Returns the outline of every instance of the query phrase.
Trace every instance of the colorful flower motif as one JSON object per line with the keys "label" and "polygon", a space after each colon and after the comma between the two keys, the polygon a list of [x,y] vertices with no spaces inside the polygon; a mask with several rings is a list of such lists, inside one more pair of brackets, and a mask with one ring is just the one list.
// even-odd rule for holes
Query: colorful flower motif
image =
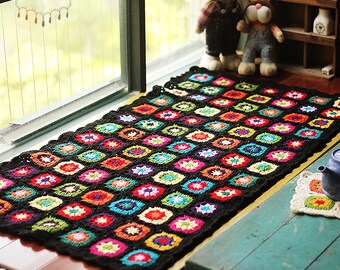
{"label": "colorful flower motif", "polygon": [[220,113],[221,111],[218,109],[212,107],[206,106],[195,110],[195,113],[202,116],[207,117],[211,117],[216,115]]}
{"label": "colorful flower motif", "polygon": [[174,160],[177,156],[175,155],[163,152],[159,152],[154,154],[149,157],[149,161],[154,163],[161,164],[166,164]]}
{"label": "colorful flower motif", "polygon": [[[41,188],[47,188],[52,187],[56,185],[61,182],[61,179],[55,175],[46,173],[47,174],[40,174],[32,178],[30,182],[31,184],[32,185]],[[1,178],[0,181],[1,183]]]}
{"label": "colorful flower motif", "polygon": [[267,117],[272,118],[274,118],[280,116],[282,114],[282,110],[277,109],[272,107],[268,107],[266,108],[265,108],[259,111],[259,115],[260,114]]}
{"label": "colorful flower motif", "polygon": [[151,184],[144,184],[134,189],[132,192],[133,195],[140,198],[149,200],[154,199],[155,199],[163,194],[165,190],[164,188]]}
{"label": "colorful flower motif", "polygon": [[211,198],[222,201],[226,201],[238,196],[243,193],[242,192],[242,191],[237,189],[226,186],[219,188],[210,194],[211,196]]}
{"label": "colorful flower motif", "polygon": [[110,158],[102,162],[101,165],[106,168],[113,170],[120,170],[124,168],[130,164],[131,164],[131,161],[118,157],[112,157],[114,158]]}
{"label": "colorful flower motif", "polygon": [[157,97],[150,100],[150,102],[157,106],[167,106],[173,103],[173,98],[170,97],[166,95],[161,95]]}
{"label": "colorful flower motif", "polygon": [[245,112],[251,112],[255,111],[259,109],[259,106],[249,103],[245,102],[241,102],[234,106],[233,107],[237,110]]}
{"label": "colorful flower motif", "polygon": [[319,130],[307,128],[303,128],[301,129],[295,133],[295,135],[303,138],[314,139],[318,139],[321,135],[324,132]]}
{"label": "colorful flower motif", "polygon": [[267,144],[274,144],[278,142],[282,139],[282,137],[269,133],[261,133],[256,138],[255,137],[256,141]]}
{"label": "colorful flower motif", "polygon": [[18,178],[27,177],[35,173],[36,171],[36,169],[35,168],[31,166],[27,166],[23,165],[23,166],[18,167],[12,170],[8,171],[8,174],[15,178]]}
{"label": "colorful flower motif", "polygon": [[172,207],[180,209],[185,207],[193,201],[193,198],[188,195],[178,192],[175,192],[168,195],[163,199],[162,200],[162,204]]}
{"label": "colorful flower motif", "polygon": [[117,219],[112,215],[105,213],[101,213],[90,217],[88,220],[89,225],[93,228],[98,229],[106,229],[112,225]]}
{"label": "colorful flower motif", "polygon": [[299,111],[303,112],[304,113],[309,113],[311,114],[317,111],[319,109],[315,106],[309,105],[304,105],[300,107],[299,106]]}
{"label": "colorful flower motif", "polygon": [[310,181],[309,186],[310,191],[320,194],[324,194],[323,190],[322,189],[322,181],[319,179],[314,179]]}
{"label": "colorful flower motif", "polygon": [[233,138],[223,137],[214,141],[212,144],[216,147],[223,149],[231,149],[235,147],[240,144],[240,140],[235,139]]}
{"label": "colorful flower motif", "polygon": [[16,186],[10,189],[11,190],[6,191],[6,198],[11,199],[11,200],[20,202],[21,201],[25,201],[36,195],[37,193],[35,190],[26,186]]}
{"label": "colorful flower motif", "polygon": [[177,218],[170,223],[169,226],[171,230],[179,232],[186,234],[190,234],[194,233],[198,231],[203,227],[205,223],[201,220],[197,218],[185,215],[184,215]]}
{"label": "colorful flower motif", "polygon": [[144,249],[138,249],[131,252],[130,252],[121,259],[121,261],[124,265],[131,266],[135,266],[135,265],[143,267],[148,267],[154,264],[158,260],[159,256],[159,255],[151,251],[148,251]]}
{"label": "colorful flower motif", "polygon": [[340,110],[335,108],[331,108],[326,110],[321,113],[322,116],[334,119],[340,119]]}
{"label": "colorful flower motif", "polygon": [[187,139],[197,142],[202,143],[202,142],[206,142],[214,138],[216,136],[211,133],[210,133],[203,131],[197,130],[193,132],[192,132],[187,135],[186,136]]}
{"label": "colorful flower motif", "polygon": [[214,86],[205,86],[200,89],[200,92],[204,94],[214,96],[220,94],[223,90],[223,88]]}
{"label": "colorful flower motif", "polygon": [[128,178],[119,176],[112,179],[105,183],[105,186],[110,189],[117,191],[123,191],[129,189],[137,183],[135,180]]}
{"label": "colorful flower motif", "polygon": [[160,183],[167,185],[175,185],[181,182],[185,177],[185,176],[176,172],[168,170],[169,171],[162,171],[153,176],[154,181]]}
{"label": "colorful flower motif", "polygon": [[268,162],[263,161],[255,163],[249,167],[248,168],[249,171],[257,173],[263,175],[267,175],[275,171],[278,167],[277,165]]}
{"label": "colorful flower motif", "polygon": [[295,103],[294,101],[282,98],[275,100],[271,104],[281,108],[286,109],[288,109],[294,107],[296,105],[296,101]]}
{"label": "colorful flower motif", "polygon": [[235,85],[235,89],[239,90],[248,91],[252,91],[256,90],[259,86],[260,85],[257,85],[245,82],[242,82]]}
{"label": "colorful flower motif", "polygon": [[18,224],[21,223],[26,223],[30,222],[36,218],[36,214],[32,211],[22,209],[10,213],[7,217],[7,221],[10,223]]}
{"label": "colorful flower motif", "polygon": [[47,167],[53,166],[55,164],[60,161],[60,158],[56,156],[46,152],[39,152],[31,154],[31,160],[35,163],[40,166]]}
{"label": "colorful flower motif", "polygon": [[109,209],[114,212],[124,215],[130,215],[140,210],[145,204],[139,201],[132,199],[128,198],[124,198],[117,201],[112,202],[109,206]]}
{"label": "colorful flower motif", "polygon": [[269,127],[268,129],[273,132],[277,132],[283,134],[287,134],[291,132],[295,129],[295,126],[288,123],[278,122]]}
{"label": "colorful flower motif", "polygon": [[154,249],[161,251],[165,251],[170,250],[178,246],[179,246],[183,239],[177,235],[164,232],[162,232],[153,235],[146,240],[145,243],[148,246]]}
{"label": "colorful flower motif", "polygon": [[311,197],[307,197],[304,202],[305,207],[313,209],[322,210],[330,210],[334,207],[335,203],[333,200],[325,196],[309,196]]}
{"label": "colorful flower motif", "polygon": [[0,199],[0,215],[4,214],[5,213],[11,209],[12,208],[12,204],[4,200]]}
{"label": "colorful flower motif", "polygon": [[336,100],[335,99],[333,106],[333,107],[338,108],[340,108],[340,99]]}
{"label": "colorful flower motif", "polygon": [[272,88],[265,88],[261,90],[262,93],[270,95],[276,95],[279,91],[279,90]]}
{"label": "colorful flower motif", "polygon": [[79,159],[85,162],[90,162],[88,163],[95,162],[99,161],[105,158],[107,156],[103,153],[95,150],[89,150],[79,155],[78,156]]}
{"label": "colorful flower motif", "polygon": [[201,171],[201,174],[206,177],[212,179],[216,181],[221,181],[226,179],[232,172],[231,170],[218,166],[211,166]]}
{"label": "colorful flower motif", "polygon": [[52,216],[48,216],[43,219],[39,221],[32,226],[32,231],[45,231],[49,233],[55,233],[64,229],[68,227],[69,226],[68,223],[63,220],[57,218]]}
{"label": "colorful flower motif", "polygon": [[101,181],[107,178],[109,175],[108,173],[102,170],[96,169],[89,169],[91,170],[87,170],[84,172],[78,177],[80,181],[91,183],[96,183]]}
{"label": "colorful flower motif", "polygon": [[266,126],[269,122],[269,120],[268,119],[256,116],[252,116],[254,117],[247,118],[245,121],[245,124],[249,126],[258,127],[262,127]]}
{"label": "colorful flower motif", "polygon": [[190,99],[191,99],[195,101],[203,101],[207,99],[208,97],[204,95],[198,94],[192,94],[194,95],[191,95],[187,98]]}
{"label": "colorful flower motif", "polygon": [[289,149],[298,150],[302,149],[303,145],[304,147],[305,141],[301,140],[293,139],[286,141],[285,144]]}
{"label": "colorful flower motif", "polygon": [[140,214],[138,215],[139,219],[147,223],[150,223],[155,225],[159,225],[164,223],[170,219],[173,215],[173,212],[169,210],[163,208],[157,207],[149,207]]}
{"label": "colorful flower motif", "polygon": [[221,158],[221,160],[222,164],[235,168],[239,168],[244,166],[248,164],[250,161],[250,159],[246,157],[239,154],[233,153],[231,153]]}
{"label": "colorful flower motif", "polygon": [[129,157],[136,158],[141,158],[146,156],[152,152],[149,148],[143,146],[135,145],[137,146],[132,146],[128,148],[126,148],[123,152],[123,154]]}
{"label": "colorful flower motif", "polygon": [[120,255],[126,251],[127,247],[124,243],[111,238],[106,238],[96,243],[90,247],[90,253],[97,256],[112,258]]}
{"label": "colorful flower motif", "polygon": [[223,108],[228,107],[234,104],[234,101],[230,100],[231,99],[221,98],[216,98],[218,99],[214,99],[209,102],[210,104],[218,107],[222,107]]}
{"label": "colorful flower motif", "polygon": [[196,148],[196,145],[192,143],[190,143],[182,140],[172,143],[171,145],[167,146],[168,150],[173,151],[171,152],[182,153],[187,153],[191,151]]}
{"label": "colorful flower motif", "polygon": [[325,105],[331,101],[332,100],[331,98],[327,98],[318,96],[314,96],[310,98],[309,101],[311,103],[313,103],[319,105]]}
{"label": "colorful flower motif", "polygon": [[290,151],[284,150],[275,150],[277,151],[273,151],[269,153],[268,153],[266,157],[270,160],[280,162],[287,162],[294,158],[295,155],[296,154]]}
{"label": "colorful flower motif", "polygon": [[171,89],[165,88],[165,91],[172,94],[173,95],[183,97],[188,95],[188,92],[180,89]]}
{"label": "colorful flower motif", "polygon": [[57,207],[63,203],[63,202],[60,198],[47,195],[46,196],[42,196],[38,197],[31,201],[29,203],[31,207],[44,211],[48,211],[53,209]]}
{"label": "colorful flower motif", "polygon": [[101,142],[100,146],[103,150],[110,151],[116,150],[120,148],[124,145],[122,141],[112,138],[110,138],[106,140],[102,142]]}
{"label": "colorful flower motif", "polygon": [[146,133],[142,131],[135,128],[125,128],[118,133],[118,134],[120,137],[130,141],[134,141],[139,139],[143,137]]}
{"label": "colorful flower motif", "polygon": [[68,205],[66,205],[59,209],[57,213],[62,216],[69,219],[74,220],[78,220],[82,219],[87,216],[92,212],[92,209],[84,205],[79,204],[79,203],[76,202]]}
{"label": "colorful flower motif", "polygon": [[163,129],[162,132],[163,133],[167,135],[173,136],[175,137],[180,136],[188,132],[189,130],[189,129],[183,126],[180,126],[175,124],[170,126],[169,126]]}
{"label": "colorful flower motif", "polygon": [[213,84],[218,86],[227,87],[231,86],[236,82],[228,78],[223,77],[219,77],[219,78],[215,80],[212,82]]}
{"label": "colorful flower motif", "polygon": [[301,91],[292,90],[290,91],[285,93],[284,96],[285,97],[290,98],[296,100],[302,100],[306,98],[307,96],[307,94],[305,93],[299,92]]}
{"label": "colorful flower motif", "polygon": [[188,180],[187,182],[182,185],[182,188],[187,191],[196,194],[202,194],[206,192],[207,190],[211,189],[214,185],[214,184],[208,181],[205,181],[197,177],[194,179]]}
{"label": "colorful flower motif", "polygon": [[219,206],[217,204],[210,202],[197,202],[191,209],[191,210],[195,215],[204,216],[209,216],[213,214],[217,211]]}
{"label": "colorful flower motif", "polygon": [[239,126],[234,128],[227,132],[231,135],[232,135],[243,138],[248,138],[252,136],[253,136],[256,131],[254,129],[242,126]]}
{"label": "colorful flower motif", "polygon": [[248,174],[246,174],[242,173],[235,176],[229,181],[231,185],[238,186],[247,188],[255,185],[258,179],[259,178]]}
{"label": "colorful flower motif", "polygon": [[205,163],[195,159],[188,157],[189,158],[185,158],[178,160],[175,164],[174,162],[174,167],[180,170],[187,172],[195,172],[201,169],[205,164]]}
{"label": "colorful flower motif", "polygon": [[289,114],[283,117],[284,120],[290,122],[299,123],[303,123],[307,121],[309,117],[305,115],[302,114],[292,113],[290,114]]}
{"label": "colorful flower motif", "polygon": [[209,122],[204,125],[205,128],[212,131],[217,132],[222,132],[228,129],[230,126],[229,124],[224,122],[218,121],[212,121],[214,122]]}
{"label": "colorful flower motif", "polygon": [[88,133],[78,134],[76,135],[75,139],[80,142],[87,145],[91,145],[96,143],[102,140],[104,137],[100,134],[99,133],[87,132]]}
{"label": "colorful flower motif", "polygon": [[333,120],[326,119],[324,118],[319,118],[321,117],[317,118],[309,122],[309,125],[315,127],[323,129],[329,128],[332,124],[335,121]]}
{"label": "colorful flower motif", "polygon": [[186,81],[179,83],[178,86],[179,87],[183,89],[187,89],[191,90],[199,88],[201,85],[198,83],[193,82],[189,81]]}
{"label": "colorful flower motif", "polygon": [[124,124],[132,124],[136,122],[136,121],[140,119],[140,117],[133,114],[127,113],[122,113],[124,114],[119,114],[114,116],[117,122]]}
{"label": "colorful flower motif", "polygon": [[156,117],[163,120],[168,121],[172,121],[182,116],[183,115],[179,113],[179,112],[171,110],[166,110],[159,112],[154,116]]}
{"label": "colorful flower motif", "polygon": [[84,202],[95,205],[103,205],[107,203],[113,199],[114,195],[110,193],[103,190],[92,190],[92,191],[85,193],[81,198]]}
{"label": "colorful flower motif", "polygon": [[211,148],[203,148],[198,151],[197,151],[195,155],[200,158],[209,159],[217,158],[221,153],[221,151]]}
{"label": "colorful flower motif", "polygon": [[153,113],[158,110],[158,107],[146,104],[141,104],[143,105],[140,105],[136,107],[132,107],[132,110],[137,113],[144,115],[148,115]]}
{"label": "colorful flower motif", "polygon": [[136,222],[131,222],[118,227],[114,232],[115,232],[118,237],[128,240],[133,241],[137,241],[143,238],[151,231],[148,227],[141,224],[135,223]]}
{"label": "colorful flower motif", "polygon": [[206,82],[210,81],[213,77],[213,76],[203,73],[196,73],[198,74],[194,74],[189,77],[189,81],[190,80],[197,82]]}
{"label": "colorful flower motif", "polygon": [[73,155],[79,153],[82,149],[82,147],[72,142],[68,142],[68,143],[59,144],[54,147],[53,150],[56,152],[65,156]]}
{"label": "colorful flower motif", "polygon": [[0,178],[0,190],[5,189],[6,189],[11,186],[14,185],[14,182],[8,179],[1,177]]}
{"label": "colorful flower motif", "polygon": [[263,104],[264,104],[271,100],[272,98],[265,96],[256,94],[256,95],[249,96],[247,99],[247,100],[258,103]]}
{"label": "colorful flower motif", "polygon": [[122,128],[122,126],[114,123],[105,123],[103,124],[97,125],[95,128],[97,131],[105,134],[110,134],[116,132],[117,130]]}
{"label": "colorful flower motif", "polygon": [[262,155],[268,148],[264,146],[258,144],[252,143],[247,143],[249,144],[245,144],[238,148],[238,149],[241,153],[246,154],[248,155],[257,157]]}
{"label": "colorful flower motif", "polygon": [[155,147],[161,147],[168,144],[170,141],[171,143],[171,139],[167,137],[159,135],[152,135],[148,136],[142,140],[143,144]]}
{"label": "colorful flower motif", "polygon": [[87,188],[87,187],[78,183],[74,183],[70,182],[72,183],[67,183],[63,185],[56,187],[53,189],[55,194],[60,196],[67,197],[75,197],[83,193]]}
{"label": "colorful flower motif", "polygon": [[195,116],[186,116],[182,118],[181,117],[180,122],[181,122],[185,124],[186,125],[190,126],[194,126],[200,124],[205,121],[203,119]]}
{"label": "colorful flower motif", "polygon": [[230,111],[228,112],[227,112],[219,116],[220,119],[231,122],[239,122],[243,117],[244,119],[245,115],[241,113]]}
{"label": "colorful flower motif", "polygon": [[136,123],[136,127],[137,126],[142,129],[149,131],[153,131],[158,129],[162,127],[164,124],[163,122],[152,119],[145,119],[147,120],[142,120]]}
{"label": "colorful flower motif", "polygon": [[156,168],[150,165],[146,164],[140,164],[132,167],[129,171],[130,174],[139,177],[144,177],[149,176],[155,172],[156,170]]}
{"label": "colorful flower motif", "polygon": [[196,105],[194,103],[186,101],[182,101],[180,102],[179,102],[173,105],[172,108],[176,110],[187,112],[192,110],[196,108]]}
{"label": "colorful flower motif", "polygon": [[235,99],[243,99],[247,94],[243,92],[234,90],[230,90],[223,94],[224,97]]}
{"label": "colorful flower motif", "polygon": [[56,171],[62,174],[67,175],[73,175],[77,173],[83,169],[84,167],[85,166],[81,164],[71,160],[69,161],[60,162],[57,166],[54,167],[55,171]]}
{"label": "colorful flower motif", "polygon": [[84,229],[80,227],[74,230],[70,231],[65,234],[61,236],[60,235],[60,240],[65,243],[75,247],[79,247],[84,246],[93,241],[96,237],[96,235],[90,231]]}

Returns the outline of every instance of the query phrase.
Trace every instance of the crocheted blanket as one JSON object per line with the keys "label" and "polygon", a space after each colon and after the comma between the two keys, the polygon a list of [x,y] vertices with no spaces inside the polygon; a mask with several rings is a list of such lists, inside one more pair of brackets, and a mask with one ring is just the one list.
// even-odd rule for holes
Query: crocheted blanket
{"label": "crocheted blanket", "polygon": [[8,233],[106,269],[165,269],[211,234],[240,210],[252,202],[267,189],[324,146],[340,129],[340,104],[339,97],[295,87],[280,85],[270,81],[259,81],[235,77],[225,72],[212,72],[194,67],[190,71],[169,81],[164,87],[155,86],[152,92],[129,105],[109,113],[102,118],[74,132],[66,132],[37,151],[26,152],[0,165],[0,231]]}

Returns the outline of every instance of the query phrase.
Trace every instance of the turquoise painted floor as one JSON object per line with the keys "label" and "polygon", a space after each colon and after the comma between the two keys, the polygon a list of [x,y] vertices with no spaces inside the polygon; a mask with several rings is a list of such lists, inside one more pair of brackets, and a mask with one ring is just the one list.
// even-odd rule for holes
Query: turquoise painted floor
{"label": "turquoise painted floor", "polygon": [[[340,220],[335,218],[327,218],[322,216],[296,215],[290,210],[290,202],[297,184],[298,174],[270,197],[223,232],[216,238],[210,241],[197,251],[192,254],[186,261],[184,269],[189,270],[255,270],[259,269],[264,270],[268,269],[273,270],[288,269],[331,270],[340,269]],[[338,141],[331,149],[304,170],[317,173],[317,167],[326,164],[332,151],[340,146]]]}

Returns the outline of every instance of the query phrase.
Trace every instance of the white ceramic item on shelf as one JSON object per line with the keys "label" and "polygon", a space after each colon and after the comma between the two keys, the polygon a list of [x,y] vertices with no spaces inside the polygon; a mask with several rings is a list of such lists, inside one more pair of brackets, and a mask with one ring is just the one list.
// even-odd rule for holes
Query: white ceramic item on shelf
{"label": "white ceramic item on shelf", "polygon": [[319,34],[322,35],[330,35],[334,33],[334,20],[331,15],[331,10],[329,9],[319,8],[319,12],[317,16],[314,21],[313,26],[313,33]]}

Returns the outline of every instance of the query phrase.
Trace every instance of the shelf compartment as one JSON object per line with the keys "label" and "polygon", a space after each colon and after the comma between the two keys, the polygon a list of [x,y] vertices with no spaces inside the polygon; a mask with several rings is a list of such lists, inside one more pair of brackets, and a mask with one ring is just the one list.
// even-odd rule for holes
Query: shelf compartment
{"label": "shelf compartment", "polygon": [[302,27],[283,27],[282,30],[284,34],[285,39],[290,39],[305,42],[317,44],[321,45],[326,46],[334,47],[336,44],[336,38],[334,35],[324,36],[316,34],[312,32],[304,32]]}

